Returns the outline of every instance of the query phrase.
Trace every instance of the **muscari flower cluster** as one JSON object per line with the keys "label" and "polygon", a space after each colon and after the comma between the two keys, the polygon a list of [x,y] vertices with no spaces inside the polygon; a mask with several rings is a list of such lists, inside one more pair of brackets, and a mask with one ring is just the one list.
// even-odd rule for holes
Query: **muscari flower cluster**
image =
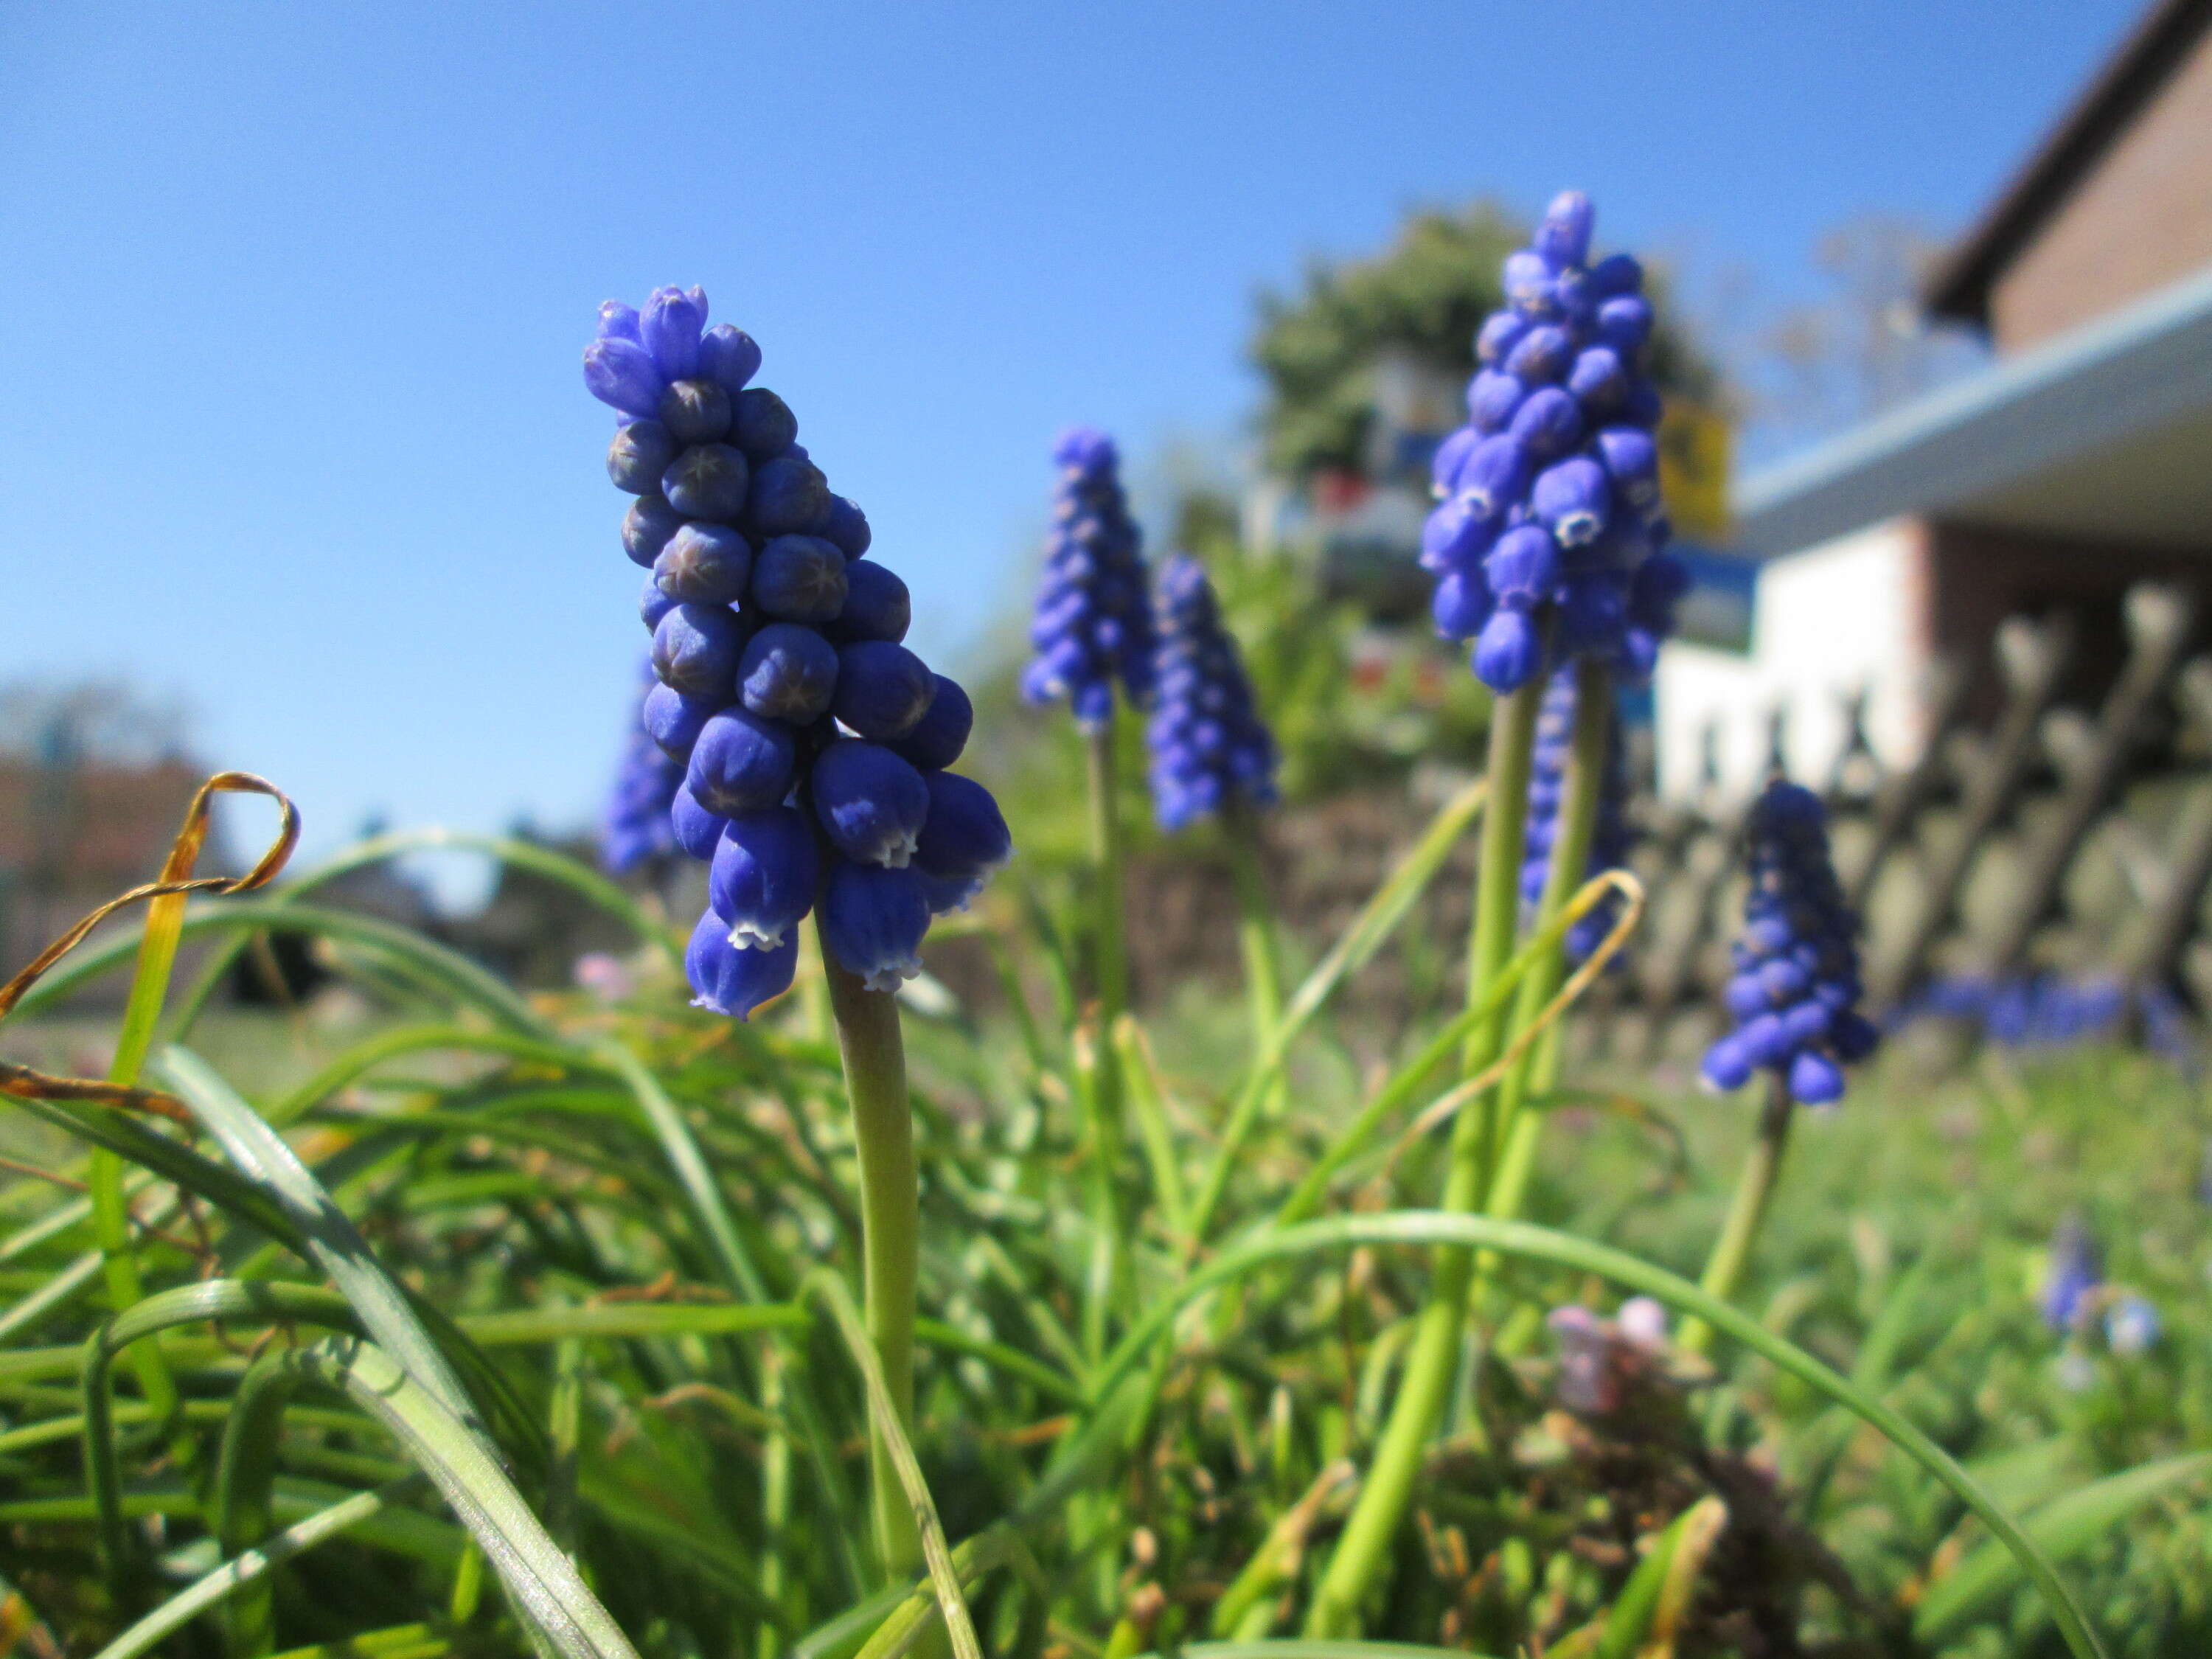
{"label": "muscari flower cluster", "polygon": [[1132,705],[1144,706],[1150,693],[1152,643],[1150,586],[1139,529],[1129,514],[1119,476],[1119,454],[1110,437],[1092,428],[1074,428],[1061,435],[1054,451],[1060,471],[1045,568],[1030,634],[1036,655],[1025,672],[1021,686],[1029,701],[1040,703],[1066,698],[1079,725],[1094,729],[1109,718],[1117,680]]}
{"label": "muscari flower cluster", "polygon": [[641,604],[659,683],[645,696],[641,724],[656,745],[686,769],[669,811],[674,842],[709,866],[709,905],[690,939],[685,967],[700,1006],[741,1018],[792,982],[799,924],[819,902],[823,940],[837,963],[880,992],[919,971],[919,947],[933,915],[965,904],[1012,850],[1005,820],[982,786],[948,770],[968,739],[973,713],[964,691],[900,644],[911,618],[907,585],[868,554],[870,526],[856,505],[834,493],[797,438],[796,417],[775,392],[750,384],[762,357],[751,337],[727,324],[708,328],[702,291],[657,289],[641,311],[610,301],[583,362],[586,387],[621,417],[607,459],[612,482],[635,496],[621,534],[630,559],[650,570]]}
{"label": "muscari flower cluster", "polygon": [[1556,615],[1553,661],[1593,656],[1637,680],[1648,677],[1688,579],[1681,562],[1660,550],[1669,532],[1662,510],[1656,440],[1662,402],[1643,365],[1654,321],[1638,262],[1623,252],[1588,263],[1594,212],[1587,197],[1570,191],[1551,204],[1529,246],[1508,257],[1502,271],[1508,306],[1488,317],[1476,339],[1479,369],[1467,390],[1469,421],[1439,446],[1431,469],[1439,501],[1425,525],[1420,562],[1438,577],[1431,606],[1438,632],[1453,640],[1474,640],[1473,671],[1495,691],[1516,691],[1544,669],[1546,651],[1540,611]]}
{"label": "muscari flower cluster", "polygon": [[[1571,755],[1578,694],[1575,667],[1567,664],[1554,671],[1540,708],[1533,754],[1521,884],[1523,906],[1531,910],[1540,902],[1547,879]],[[1626,814],[1627,765],[1615,730],[1609,734],[1605,748],[1586,877],[1626,866],[1634,838]],[[1587,959],[1610,931],[1620,902],[1615,894],[1595,905],[1570,928],[1564,942],[1568,960],[1578,963]]]}
{"label": "muscari flower cluster", "polygon": [[1236,641],[1223,626],[1212,586],[1202,565],[1188,554],[1177,554],[1164,563],[1158,578],[1157,645],[1152,677],[1155,702],[1147,732],[1155,813],[1160,827],[1171,831],[1234,803],[1259,807],[1274,802],[1277,755],[1273,738],[1259,715]]}
{"label": "muscari flower cluster", "polygon": [[[603,823],[600,861],[610,873],[623,874],[654,858],[666,856],[675,847],[669,810],[685,775],[683,763],[663,751],[641,728],[641,708],[633,714]],[[647,689],[658,682],[648,661],[642,672]]]}
{"label": "muscari flower cluster", "polygon": [[1751,807],[1747,829],[1751,888],[1725,1000],[1736,1028],[1708,1048],[1703,1074],[1716,1088],[1733,1091],[1763,1068],[1784,1079],[1794,1099],[1810,1106],[1833,1103],[1844,1091],[1843,1066],[1869,1057],[1878,1042],[1878,1030],[1856,1007],[1862,992],[1856,943],[1856,919],[1845,904],[1831,860],[1824,808],[1811,791],[1777,778]]}

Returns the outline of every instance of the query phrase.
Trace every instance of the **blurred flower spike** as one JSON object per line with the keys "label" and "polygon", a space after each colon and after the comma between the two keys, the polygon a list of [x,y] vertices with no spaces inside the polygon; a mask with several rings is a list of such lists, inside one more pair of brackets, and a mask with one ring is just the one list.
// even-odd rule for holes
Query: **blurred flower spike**
{"label": "blurred flower spike", "polygon": [[1078,428],[1061,434],[1053,455],[1060,470],[1044,571],[1029,637],[1036,653],[1022,678],[1023,694],[1034,703],[1066,700],[1079,726],[1088,729],[1102,726],[1111,714],[1115,683],[1133,706],[1144,707],[1150,699],[1152,644],[1150,584],[1139,530],[1130,514],[1120,478],[1118,451],[1110,438],[1096,429]]}
{"label": "blurred flower spike", "polygon": [[1796,1102],[1816,1106],[1835,1103],[1844,1092],[1844,1066],[1869,1057],[1878,1042],[1878,1030],[1856,1008],[1862,991],[1856,939],[1858,921],[1844,903],[1832,862],[1824,810],[1818,798],[1803,787],[1778,778],[1769,783],[1750,810],[1747,829],[1749,887],[1743,931],[1734,948],[1735,973],[1723,994],[1735,1029],[1711,1046],[1704,1060],[1704,1079],[1717,1090],[1734,1090],[1762,1069],[1782,1079]]}
{"label": "blurred flower spike", "polygon": [[1152,676],[1155,705],[1148,726],[1152,787],[1158,823],[1171,831],[1234,805],[1258,808],[1275,802],[1277,753],[1273,738],[1255,709],[1252,690],[1235,640],[1223,626],[1214,591],[1203,566],[1188,554],[1177,554],[1163,564],[1158,580],[1157,647]]}
{"label": "blurred flower spike", "polygon": [[775,392],[750,384],[762,356],[752,338],[727,323],[709,328],[704,293],[657,289],[641,310],[610,301],[583,361],[586,387],[619,416],[606,463],[613,483],[636,498],[621,527],[624,552],[650,573],[641,608],[656,679],[641,710],[644,732],[684,776],[667,812],[673,842],[709,866],[709,904],[691,934],[685,964],[699,1006],[740,1018],[792,983],[799,923],[817,907],[829,954],[874,991],[890,990],[920,970],[919,948],[933,915],[964,906],[1012,852],[1011,836],[988,790],[948,770],[968,740],[973,713],[964,691],[902,645],[911,616],[908,586],[870,554],[871,528],[858,506],[835,493],[798,438],[796,416]]}
{"label": "blurred flower spike", "polygon": [[1437,577],[1432,611],[1440,634],[1473,642],[1473,672],[1497,692],[1519,690],[1550,665],[1592,656],[1635,682],[1648,677],[1689,579],[1681,562],[1662,551],[1669,532],[1660,499],[1656,432],[1662,404],[1644,363],[1654,319],[1638,262],[1623,252],[1589,263],[1594,211],[1587,196],[1569,191],[1552,202],[1529,246],[1507,258],[1502,272],[1508,305],[1486,319],[1476,338],[1479,369],[1467,390],[1468,421],[1442,443],[1432,462],[1437,503],[1425,525],[1420,562]]}

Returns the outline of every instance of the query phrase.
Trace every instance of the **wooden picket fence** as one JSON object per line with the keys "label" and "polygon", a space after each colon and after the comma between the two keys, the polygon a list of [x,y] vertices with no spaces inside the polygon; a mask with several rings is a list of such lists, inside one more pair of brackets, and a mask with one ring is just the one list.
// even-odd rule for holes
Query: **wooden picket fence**
{"label": "wooden picket fence", "polygon": [[[1771,713],[1769,765],[1825,794],[1846,893],[1868,924],[1863,948],[1871,1011],[1888,1014],[1937,977],[2008,983],[2037,974],[2113,982],[2130,994],[2181,992],[2197,1007],[2212,1007],[2212,945],[2203,915],[2212,871],[2212,653],[2201,652],[2197,599],[2174,587],[2142,586],[2125,598],[2124,658],[2094,708],[2065,701],[2081,626],[2069,613],[2008,620],[1997,633],[1989,662],[1945,661],[1929,690],[1928,740],[1909,767],[1885,768],[1865,738],[1863,692],[1845,699],[1846,744],[1825,777],[1808,777],[1790,766],[1788,708]],[[1691,1054],[1711,1036],[1741,908],[1743,799],[1727,798],[1707,769],[1706,781],[1690,801],[1662,801],[1646,791],[1631,806],[1644,837],[1631,863],[1651,892],[1651,908],[1628,965],[1595,991],[1581,1020],[1586,1042],[1620,1060]]]}

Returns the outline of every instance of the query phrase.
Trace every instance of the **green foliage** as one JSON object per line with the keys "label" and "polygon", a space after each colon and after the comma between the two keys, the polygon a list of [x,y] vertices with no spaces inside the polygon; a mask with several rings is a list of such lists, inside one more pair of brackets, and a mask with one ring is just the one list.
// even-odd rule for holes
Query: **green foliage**
{"label": "green foliage", "polygon": [[[1503,304],[1498,273],[1504,258],[1526,243],[1528,225],[1498,204],[1484,201],[1458,210],[1425,210],[1409,215],[1389,250],[1368,258],[1312,262],[1298,294],[1264,293],[1250,356],[1268,383],[1261,423],[1269,468],[1300,482],[1323,470],[1361,471],[1372,413],[1371,372],[1377,352],[1394,348],[1462,380],[1474,374],[1474,337],[1486,315]],[[1651,349],[1651,370],[1663,392],[1710,404],[1718,390],[1717,371],[1660,303],[1661,322]]]}
{"label": "green foliage", "polygon": [[[1124,1046],[1158,1053],[1156,1143],[1114,1174],[1127,1229],[1115,1282],[1094,1281],[1088,1144],[1073,1103],[1085,1037],[1061,1022],[980,1008],[908,1019],[925,1188],[917,1453],[987,1653],[1091,1655],[1291,1629],[1376,1430],[1425,1275],[1413,1242],[1467,1228],[1517,1261],[1481,1308],[1462,1396],[1425,1474],[1376,1636],[1488,1652],[1609,1650],[1668,1628],[1685,1656],[1732,1651],[1748,1615],[1863,1653],[2050,1656],[2063,1651],[2046,1601],[1967,1510],[1931,1446],[1916,1463],[1859,1425],[1869,1399],[1950,1450],[2057,1556],[2118,1656],[2193,1651],[2212,1639],[2204,1526],[2212,1315],[2191,1179],[2202,1119],[2192,1091],[2149,1060],[2106,1054],[1928,1087],[1904,1076],[1807,1125],[1717,1375],[1623,1356],[1626,1407],[1576,1405],[1540,1316],[1641,1287],[1687,1305],[1747,1125],[1733,1106],[1581,1091],[1558,1102],[1529,1225],[1386,1212],[1432,1188],[1434,1146],[1339,1139],[1465,1019],[1442,1006],[1340,1022],[1334,993],[1422,916],[1431,847],[1288,1000],[1291,1113],[1259,1118],[1234,1159],[1218,1156],[1223,1124],[1266,1080],[1220,1024],[1157,1024]],[[78,1102],[0,1117],[9,1156],[69,1176],[68,1133],[124,1158],[145,1301],[112,1322],[76,1266],[93,1243],[88,1207],[64,1185],[26,1176],[0,1191],[0,1274],[34,1306],[0,1342],[0,1544],[24,1607],[87,1652],[244,1653],[326,1643],[352,1653],[526,1653],[529,1620],[577,1653],[889,1652],[934,1603],[879,1583],[868,1517],[866,1379],[851,1361],[851,1310],[819,1276],[856,1277],[853,1139],[833,1049],[799,997],[744,1027],[688,1009],[657,921],[622,1000],[510,994],[378,934],[329,924],[333,961],[380,1013],[352,1030],[299,1016],[206,1015],[155,1046],[157,1071],[212,1134],[188,1134]],[[2043,1328],[2032,1295],[2051,1218],[2076,1206],[2100,1227],[2113,1277],[2157,1302],[2169,1334],[2139,1356]],[[196,912],[187,937],[324,923],[305,880],[281,896]],[[984,919],[1027,988],[1048,981],[1055,947],[1008,906]],[[1348,1215],[1271,1234],[1268,1218],[1313,1170]],[[1219,1188],[1212,1249],[1194,1251],[1187,1208],[1153,1201],[1163,1159],[1186,1194]],[[166,1418],[126,1356],[152,1349],[179,1390]],[[1080,1339],[1102,1295],[1106,1349]]]}

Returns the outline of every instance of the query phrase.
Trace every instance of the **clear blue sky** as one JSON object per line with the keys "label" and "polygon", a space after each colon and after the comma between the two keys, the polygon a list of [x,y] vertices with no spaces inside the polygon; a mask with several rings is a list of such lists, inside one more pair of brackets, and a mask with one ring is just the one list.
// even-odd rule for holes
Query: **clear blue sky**
{"label": "clear blue sky", "polygon": [[1603,244],[1689,246],[1784,293],[1803,286],[1818,231],[1862,210],[1899,210],[1956,227],[1992,191],[2136,12],[2135,0],[1796,0],[1790,3],[1462,3],[604,7],[420,3],[228,5],[20,4],[0,7],[0,536],[9,641],[0,678],[112,676],[186,702],[205,758],[271,775],[302,803],[311,848],[332,845],[377,808],[405,823],[574,824],[595,812],[642,638],[600,457],[609,421],[580,390],[577,362],[599,300],[693,282],[757,338],[816,459],[872,515],[879,551],[916,589],[915,644],[952,668],[1024,585],[1055,429],[1078,419],[1112,428],[1139,454],[1179,432],[1233,437],[1255,391],[1241,355],[1258,285],[1292,282],[1308,255],[1374,247],[1407,206],[1492,193],[1526,207],[1571,184],[1596,196]]}

